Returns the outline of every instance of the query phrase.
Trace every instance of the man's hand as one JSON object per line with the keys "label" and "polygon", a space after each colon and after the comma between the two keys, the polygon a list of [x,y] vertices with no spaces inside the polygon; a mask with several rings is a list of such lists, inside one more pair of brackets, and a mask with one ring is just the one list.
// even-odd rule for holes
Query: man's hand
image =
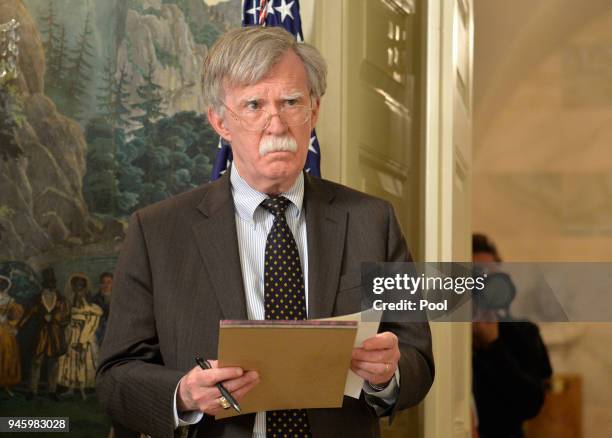
{"label": "man's hand", "polygon": [[495,321],[496,322],[473,322],[472,325],[473,343],[475,348],[484,348],[488,346],[493,342],[499,337],[499,323]]}
{"label": "man's hand", "polygon": [[259,383],[259,377],[256,371],[243,372],[242,368],[234,367],[218,368],[218,361],[210,360],[213,369],[204,370],[197,366],[190,370],[181,380],[177,392],[177,410],[181,412],[197,410],[209,415],[214,416],[223,410],[219,402],[221,395],[215,384],[220,381],[238,402],[249,391]]}
{"label": "man's hand", "polygon": [[383,332],[365,340],[361,348],[354,348],[352,354],[351,369],[358,375],[374,385],[384,386],[390,382],[394,375],[398,366],[400,355],[397,336],[390,332]]}

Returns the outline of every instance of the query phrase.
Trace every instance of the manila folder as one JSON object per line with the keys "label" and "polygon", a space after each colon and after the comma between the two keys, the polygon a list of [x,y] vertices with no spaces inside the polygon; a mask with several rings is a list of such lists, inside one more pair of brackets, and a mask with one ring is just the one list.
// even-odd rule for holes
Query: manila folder
{"label": "manila folder", "polygon": [[[299,321],[220,321],[218,357],[220,367],[237,366],[247,370],[256,370],[261,378],[259,384],[243,397],[239,402],[242,413],[287,409],[320,408],[336,408],[342,406],[345,384],[351,360],[351,355],[358,324],[354,321],[336,321],[303,320]],[[226,409],[215,418],[225,418],[238,414],[232,409]]]}

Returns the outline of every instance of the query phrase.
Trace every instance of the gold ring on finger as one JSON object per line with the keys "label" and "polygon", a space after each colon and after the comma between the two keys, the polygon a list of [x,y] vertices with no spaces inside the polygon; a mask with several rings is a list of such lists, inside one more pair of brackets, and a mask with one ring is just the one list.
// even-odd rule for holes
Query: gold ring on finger
{"label": "gold ring on finger", "polygon": [[225,397],[221,396],[218,400],[219,405],[224,409],[229,409],[231,406],[227,399]]}

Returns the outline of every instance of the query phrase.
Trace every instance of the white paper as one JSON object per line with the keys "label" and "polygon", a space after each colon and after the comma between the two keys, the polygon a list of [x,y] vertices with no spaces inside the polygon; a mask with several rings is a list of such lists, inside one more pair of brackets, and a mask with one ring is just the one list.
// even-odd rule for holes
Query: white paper
{"label": "white paper", "polygon": [[[378,331],[382,314],[380,310],[369,309],[365,311],[352,314],[329,318],[324,320],[347,321],[358,321],[358,328],[355,340],[354,347],[360,347],[365,340],[376,335]],[[344,393],[346,395],[358,399],[364,384],[364,379],[359,376],[349,369],[347,376]]]}

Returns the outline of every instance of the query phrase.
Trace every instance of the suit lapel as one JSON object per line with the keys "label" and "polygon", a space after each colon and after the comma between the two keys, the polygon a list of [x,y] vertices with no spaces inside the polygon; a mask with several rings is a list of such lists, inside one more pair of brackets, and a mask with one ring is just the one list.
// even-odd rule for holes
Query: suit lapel
{"label": "suit lapel", "polygon": [[308,254],[308,310],[310,319],[328,317],[332,315],[339,281],[345,240],[347,217],[347,213],[331,205],[335,193],[322,190],[317,179],[306,176],[305,181],[305,202],[307,230]]}
{"label": "suit lapel", "polygon": [[246,302],[238,248],[237,235],[229,175],[229,170],[221,179],[213,183],[210,189],[197,207],[202,214],[202,218],[193,225],[194,237],[204,264],[212,282],[224,319],[247,319]]}
{"label": "suit lapel", "polygon": [[[214,183],[198,206],[198,210],[202,213],[202,218],[193,225],[194,237],[205,267],[213,283],[213,287],[225,319],[247,319],[246,302],[238,248],[234,208],[228,171],[222,178]],[[331,317],[339,280],[346,232],[347,213],[333,206],[332,201],[335,194],[321,189],[317,180],[306,176],[305,181],[305,205],[307,229],[308,257],[309,319]]]}

